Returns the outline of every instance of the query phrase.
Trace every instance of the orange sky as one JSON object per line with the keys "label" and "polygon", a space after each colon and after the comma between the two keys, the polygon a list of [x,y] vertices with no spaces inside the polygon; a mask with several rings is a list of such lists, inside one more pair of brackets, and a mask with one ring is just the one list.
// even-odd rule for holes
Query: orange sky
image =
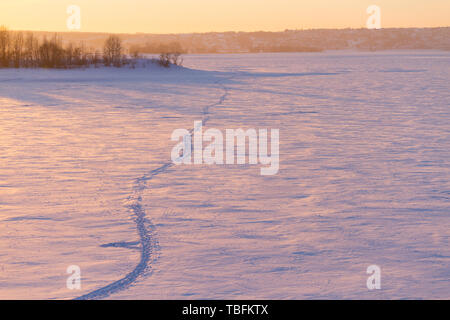
{"label": "orange sky", "polygon": [[108,32],[133,33],[137,32],[160,33],[178,33],[220,31],[281,31],[285,29],[365,27],[368,16],[365,9],[370,5],[375,4],[381,8],[381,27],[423,27],[450,26],[450,0],[277,0],[0,0],[0,25],[5,25],[11,29],[59,31],[68,31],[66,22],[68,17],[66,10],[69,5],[78,5],[81,9],[81,31],[90,32]]}

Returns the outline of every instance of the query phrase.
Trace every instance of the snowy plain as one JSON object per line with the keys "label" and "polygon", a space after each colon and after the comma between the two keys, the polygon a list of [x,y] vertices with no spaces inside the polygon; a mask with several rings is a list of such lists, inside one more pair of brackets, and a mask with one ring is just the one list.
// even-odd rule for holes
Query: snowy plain
{"label": "snowy plain", "polygon": [[[394,52],[337,52],[286,54],[185,55],[183,68],[56,70],[0,70],[0,299],[70,299],[79,297],[121,299],[379,299],[450,298],[450,53],[437,51],[402,51]],[[259,165],[168,165],[172,148],[171,133],[176,128],[192,129],[194,121],[208,116],[207,128],[280,129],[280,172],[275,176],[260,176]],[[382,290],[368,291],[366,267],[375,264],[382,269]],[[67,266],[81,266],[82,290],[66,289]]]}

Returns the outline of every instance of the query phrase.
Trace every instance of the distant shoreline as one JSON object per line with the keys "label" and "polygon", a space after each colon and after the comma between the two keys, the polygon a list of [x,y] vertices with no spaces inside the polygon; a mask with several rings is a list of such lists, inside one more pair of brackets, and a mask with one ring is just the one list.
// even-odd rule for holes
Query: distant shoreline
{"label": "distant shoreline", "polygon": [[[362,28],[356,29],[323,29],[289,30],[278,32],[219,32],[168,34],[149,34],[145,33],[125,34],[115,34],[123,41],[124,47],[131,51],[139,49],[141,53],[161,53],[162,48],[173,47],[181,50],[182,54],[202,54],[207,53],[211,54],[275,52],[318,52],[332,50],[382,51],[387,50],[450,50],[450,27],[432,27],[428,28],[393,28],[371,29]],[[82,43],[88,47],[96,49],[102,46],[109,33],[65,31],[57,33],[64,42]],[[55,34],[55,32],[45,31],[29,31],[39,37],[48,37]]]}
{"label": "distant shoreline", "polygon": [[[70,31],[62,30],[64,31],[38,30],[33,30],[11,29],[11,31],[15,31],[39,33],[43,33],[52,34],[56,33],[61,34],[75,34],[98,35],[102,35],[107,36],[112,34],[122,36],[172,36],[177,35],[181,36],[192,35],[224,34],[237,33],[242,33],[246,34],[255,33],[273,33],[296,32],[302,32],[321,31],[325,32],[330,31],[345,31],[354,30],[352,31],[370,30],[365,27],[361,27],[359,28],[323,28],[301,29],[290,29],[275,31],[266,31],[262,30],[254,31],[219,31],[199,32],[177,33],[147,33],[143,32],[127,33],[108,32],[86,31]],[[379,30],[420,30],[441,29],[450,28],[450,24],[449,26],[431,27],[396,27],[382,28]]]}

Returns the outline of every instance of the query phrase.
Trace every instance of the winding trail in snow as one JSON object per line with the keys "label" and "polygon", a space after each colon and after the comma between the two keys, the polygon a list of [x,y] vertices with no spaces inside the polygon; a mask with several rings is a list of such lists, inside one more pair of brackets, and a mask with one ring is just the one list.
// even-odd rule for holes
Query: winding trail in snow
{"label": "winding trail in snow", "polygon": [[[147,216],[142,204],[142,195],[144,191],[149,188],[148,181],[152,180],[155,176],[166,173],[168,169],[174,165],[170,160],[157,168],[136,179],[134,183],[133,192],[128,198],[131,203],[128,207],[132,210],[140,240],[139,241],[141,252],[140,260],[136,267],[129,273],[122,278],[103,287],[74,299],[77,300],[95,300],[107,298],[110,295],[126,289],[136,282],[138,278],[144,275],[151,270],[150,262],[154,259],[153,255],[157,247],[157,243],[155,235],[155,227]],[[230,90],[222,83],[222,80],[219,80],[214,83],[220,86],[224,92],[216,103],[204,107],[202,112],[203,114],[202,123],[206,124],[210,118],[210,109],[221,105],[226,100]],[[195,128],[193,128],[189,131],[192,133]]]}

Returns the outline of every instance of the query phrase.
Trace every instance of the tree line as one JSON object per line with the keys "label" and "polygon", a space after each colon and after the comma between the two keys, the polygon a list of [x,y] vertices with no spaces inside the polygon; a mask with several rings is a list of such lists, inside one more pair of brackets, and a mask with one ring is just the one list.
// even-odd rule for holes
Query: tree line
{"label": "tree line", "polygon": [[[0,26],[0,68],[71,68],[93,66],[108,66],[121,67],[125,65],[135,66],[137,58],[140,58],[140,53],[136,50],[130,55],[125,54],[125,49],[120,38],[114,35],[109,36],[106,40],[103,47],[103,51],[90,48],[88,49],[82,42],[79,46],[72,43],[64,45],[62,39],[56,34],[50,38],[45,37],[41,38],[36,37],[32,32],[9,31],[6,27]],[[161,66],[168,67],[172,64],[181,65],[180,53],[172,53],[166,52],[160,55],[158,62]]]}

